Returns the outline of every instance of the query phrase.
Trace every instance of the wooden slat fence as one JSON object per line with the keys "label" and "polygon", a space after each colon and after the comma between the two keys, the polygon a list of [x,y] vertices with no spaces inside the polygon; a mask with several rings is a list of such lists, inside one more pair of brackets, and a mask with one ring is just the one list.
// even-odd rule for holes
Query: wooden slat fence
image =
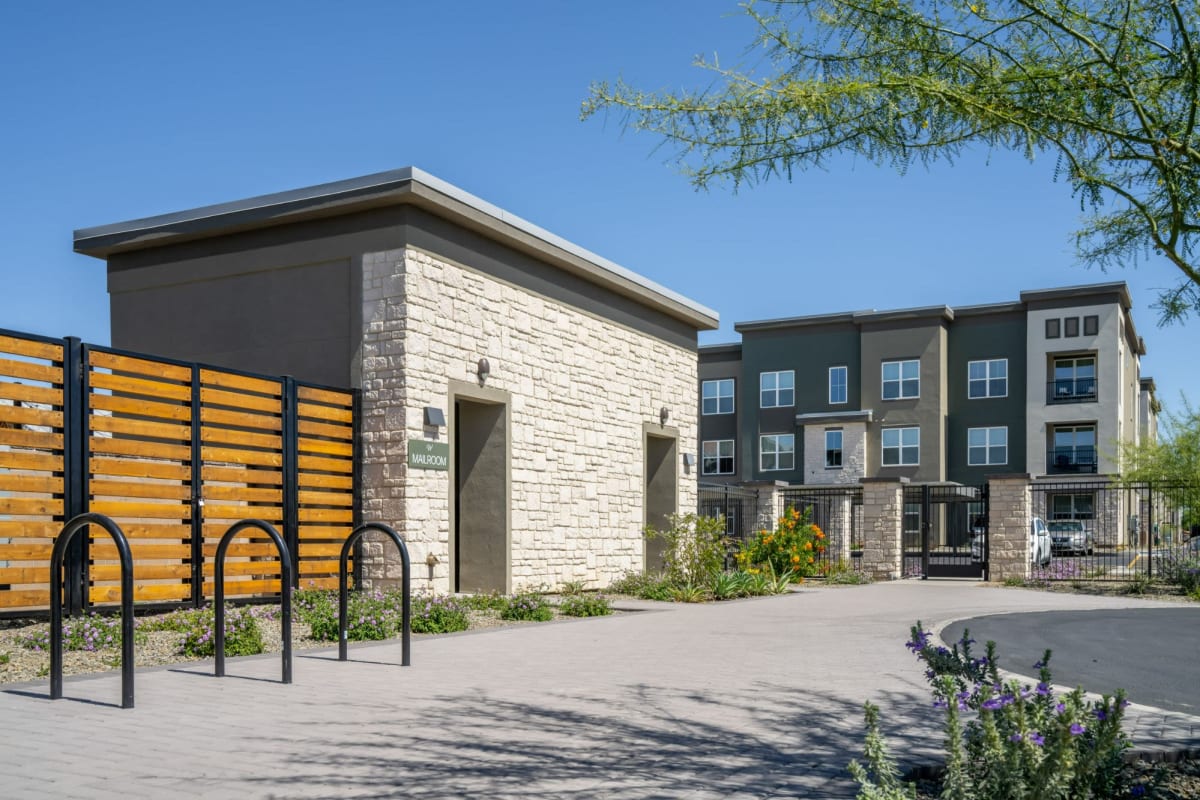
{"label": "wooden slat fence", "polygon": [[[214,558],[218,539],[232,524],[244,518],[264,519],[280,530],[292,553],[300,586],[336,587],[339,549],[357,521],[357,392],[301,383],[292,379],[254,375],[82,344],[76,339],[56,340],[0,330],[0,615],[13,616],[48,608],[49,560],[53,539],[68,518],[85,511],[107,514],[126,531],[134,558],[135,602],[157,605],[199,605],[214,596]],[[105,535],[89,537],[67,561],[67,602],[75,609],[119,603],[119,573],[114,546]],[[224,590],[230,599],[262,598],[280,592],[278,554],[266,538],[250,531],[229,547]]]}

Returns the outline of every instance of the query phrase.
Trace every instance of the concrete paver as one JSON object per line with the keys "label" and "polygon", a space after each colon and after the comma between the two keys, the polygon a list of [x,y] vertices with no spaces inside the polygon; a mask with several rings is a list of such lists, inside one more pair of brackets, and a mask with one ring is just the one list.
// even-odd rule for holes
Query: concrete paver
{"label": "concrete paver", "polygon": [[[998,612],[1155,606],[1155,601],[1053,594],[952,583],[908,581],[860,587],[807,588],[786,596],[700,606],[635,604],[649,610],[606,618],[415,640],[412,668],[398,668],[399,645],[354,646],[349,663],[339,663],[332,652],[299,653],[293,685],[280,685],[278,656],[229,660],[227,678],[212,678],[210,663],[138,672],[136,709],[118,710],[119,675],[67,680],[64,700],[49,702],[44,682],[0,691],[0,793],[13,797],[95,797],[107,792],[158,797],[271,797],[696,798],[853,797],[845,764],[861,752],[863,700],[879,704],[892,749],[911,764],[937,761],[941,734],[919,665],[903,646],[910,625]],[[1134,743],[1151,747],[1155,740],[1196,741],[1197,719],[1131,706]]]}

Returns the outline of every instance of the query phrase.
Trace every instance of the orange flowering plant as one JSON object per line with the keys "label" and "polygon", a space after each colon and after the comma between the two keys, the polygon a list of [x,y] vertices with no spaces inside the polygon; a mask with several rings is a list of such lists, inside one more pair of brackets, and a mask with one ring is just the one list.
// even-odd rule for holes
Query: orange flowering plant
{"label": "orange flowering plant", "polygon": [[751,569],[761,565],[769,565],[778,576],[789,572],[798,579],[819,574],[825,563],[824,555],[828,544],[826,534],[815,524],[811,522],[811,509],[805,509],[802,513],[790,505],[779,520],[774,531],[762,530],[754,537],[746,541],[737,555],[738,564],[743,569]]}

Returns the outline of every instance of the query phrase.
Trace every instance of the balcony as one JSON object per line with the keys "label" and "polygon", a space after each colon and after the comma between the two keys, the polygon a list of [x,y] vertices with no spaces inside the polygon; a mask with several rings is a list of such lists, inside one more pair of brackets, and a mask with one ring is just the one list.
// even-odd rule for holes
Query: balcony
{"label": "balcony", "polygon": [[1094,447],[1079,446],[1075,447],[1066,447],[1052,448],[1047,451],[1047,474],[1084,474],[1097,472],[1097,453]]}
{"label": "balcony", "polygon": [[1064,378],[1051,381],[1047,385],[1047,404],[1093,402],[1097,400],[1096,377],[1079,377],[1077,378]]}

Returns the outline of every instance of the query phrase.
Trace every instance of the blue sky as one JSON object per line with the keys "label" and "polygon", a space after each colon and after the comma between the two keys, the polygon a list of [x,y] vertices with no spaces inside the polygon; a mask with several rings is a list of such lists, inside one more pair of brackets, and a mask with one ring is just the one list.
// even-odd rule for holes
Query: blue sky
{"label": "blue sky", "polygon": [[982,153],[905,176],[852,159],[734,194],[726,187],[699,194],[675,171],[655,138],[623,132],[619,119],[577,119],[589,82],[620,77],[647,89],[705,85],[709,78],[689,65],[696,54],[718,55],[724,64],[741,62],[751,29],[732,0],[611,0],[604,2],[309,3],[9,3],[0,14],[0,107],[5,110],[0,139],[5,187],[0,327],[108,343],[108,308],[102,262],[72,253],[72,230],[414,165],[719,311],[723,328],[701,336],[704,343],[736,340],[735,321],[872,308],[1015,301],[1021,290],[1125,279],[1133,292],[1135,322],[1148,347],[1142,373],[1155,377],[1162,400],[1177,409],[1181,392],[1200,399],[1200,381],[1189,350],[1197,323],[1160,328],[1151,305],[1159,288],[1175,283],[1173,269],[1160,260],[1106,273],[1076,264],[1070,234],[1080,222],[1080,204],[1053,177],[1053,160],[1028,163],[1007,153]]}

